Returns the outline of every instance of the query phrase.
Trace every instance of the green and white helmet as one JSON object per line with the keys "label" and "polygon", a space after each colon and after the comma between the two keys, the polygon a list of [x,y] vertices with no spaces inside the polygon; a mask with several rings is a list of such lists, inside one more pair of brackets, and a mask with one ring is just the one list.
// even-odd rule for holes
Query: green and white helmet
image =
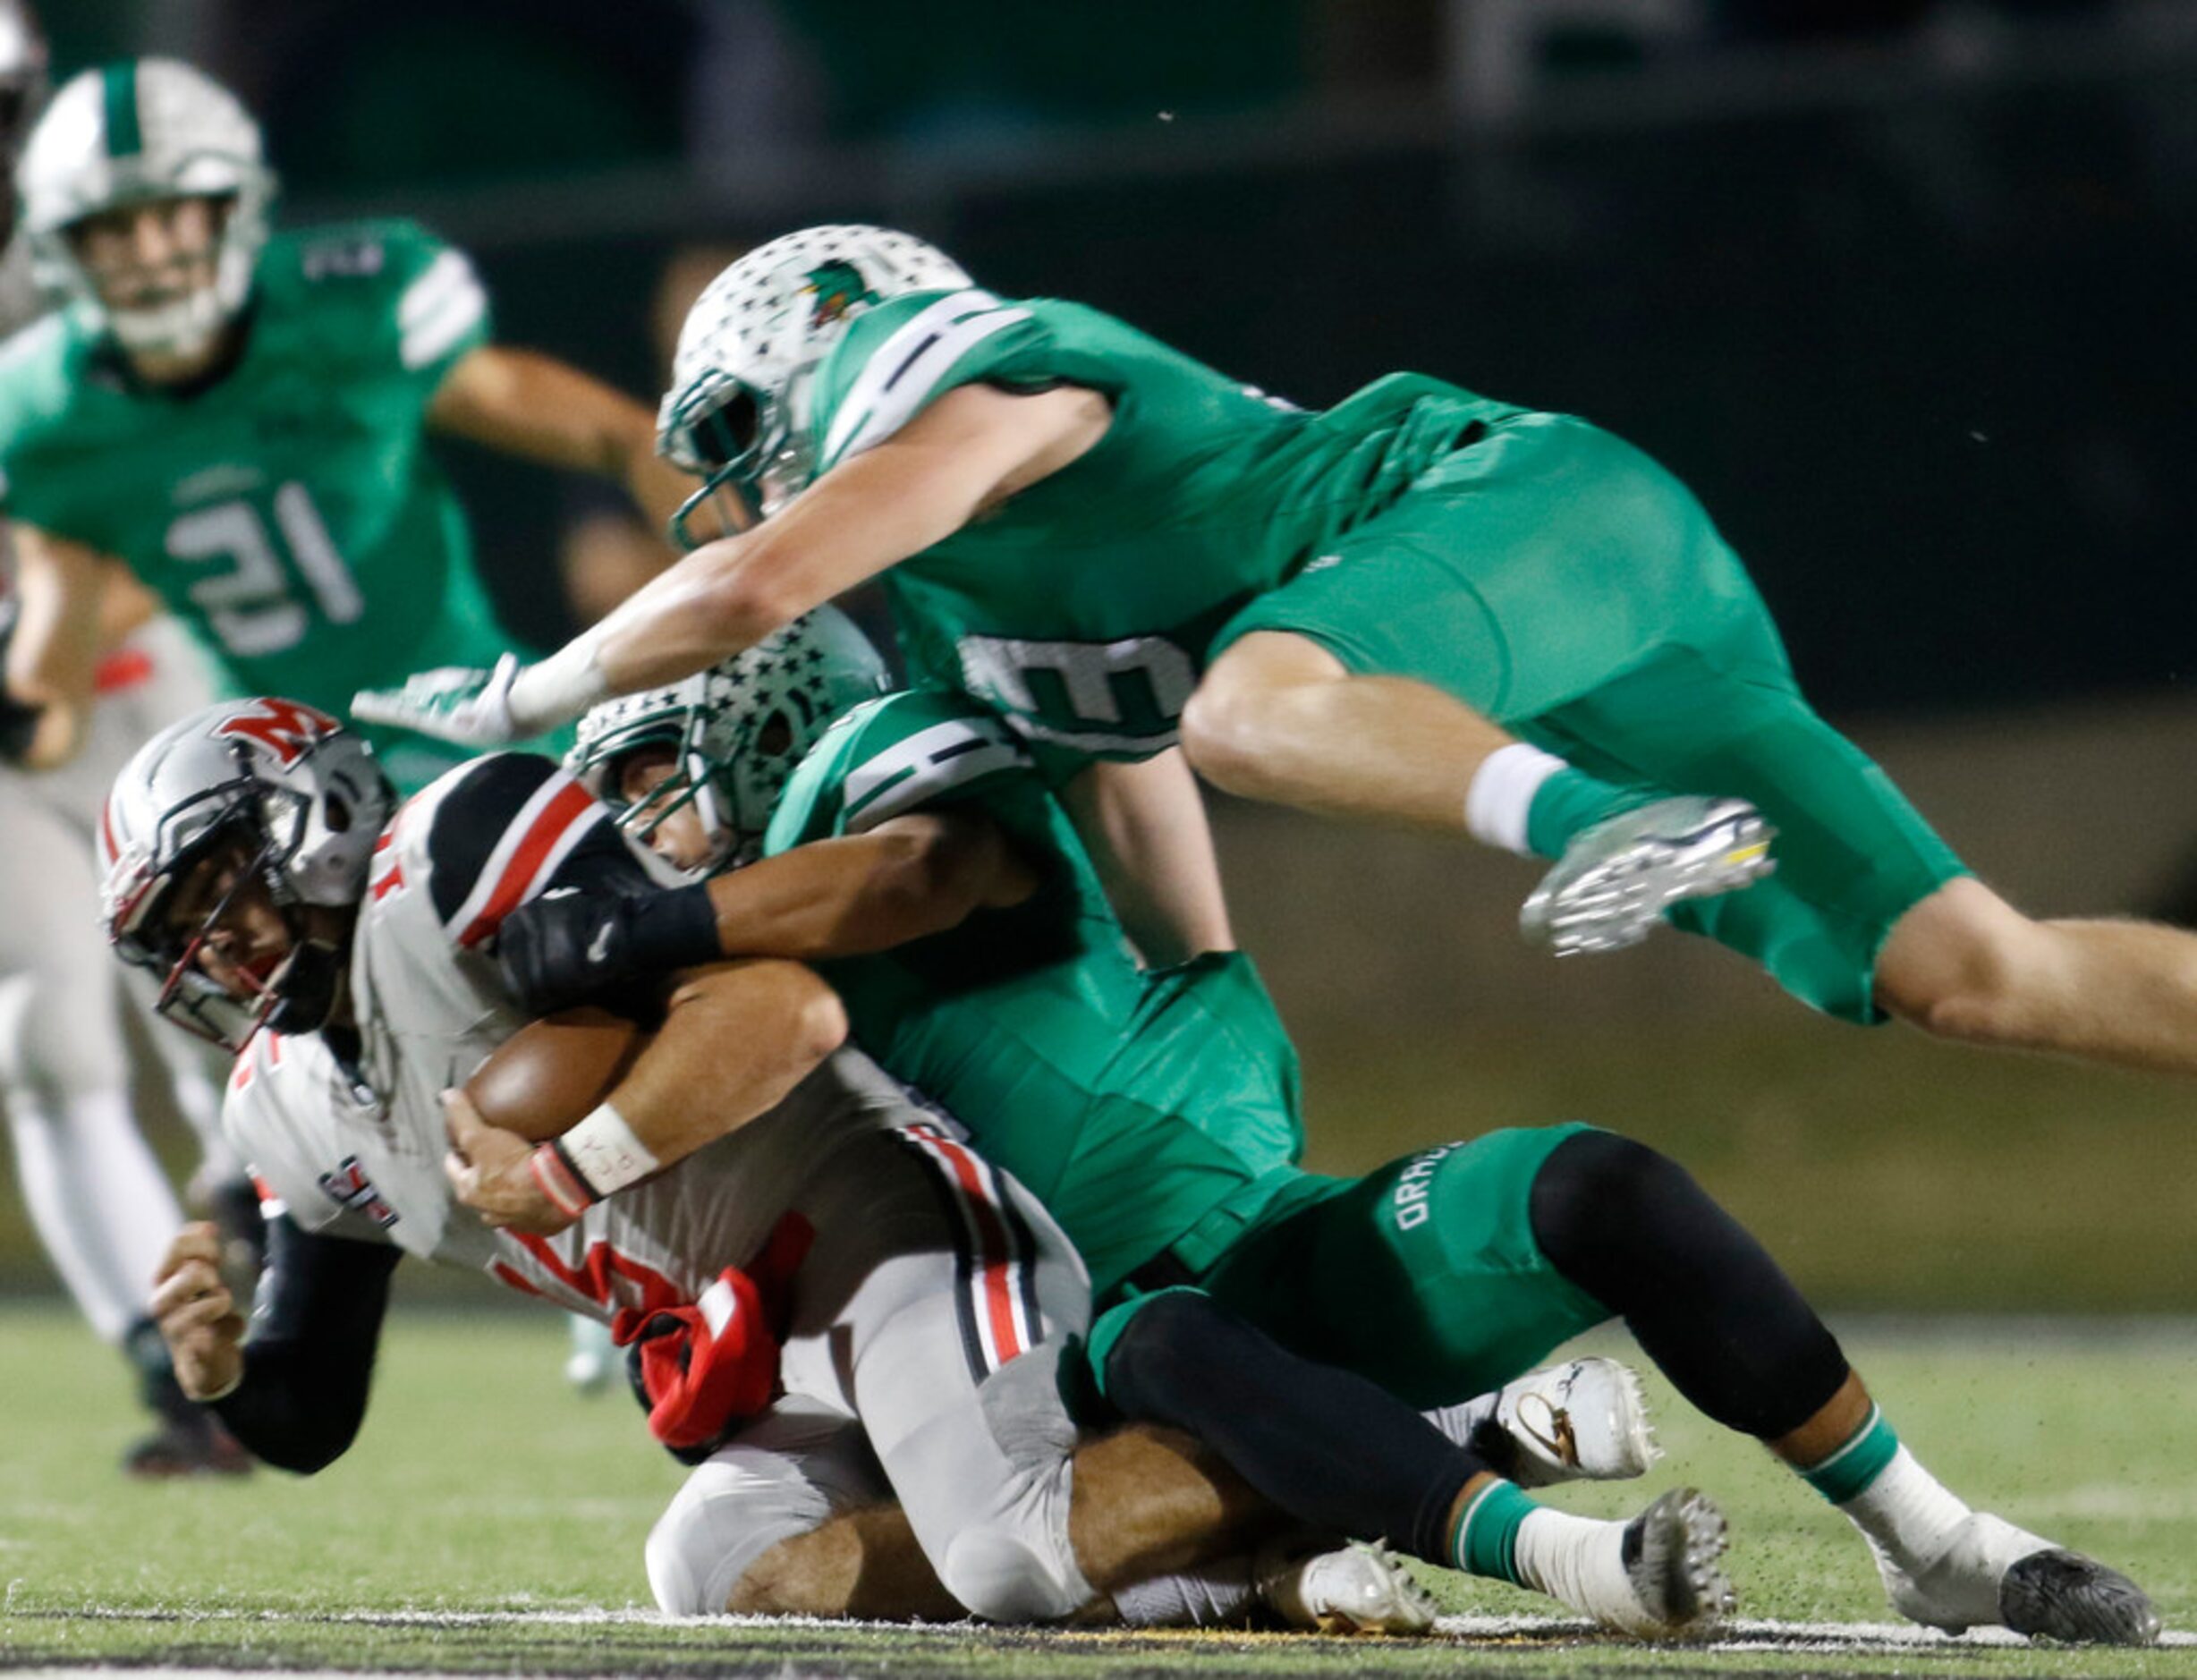
{"label": "green and white helmet", "polygon": [[[191,352],[208,344],[244,306],[266,232],[276,179],[264,164],[259,127],[236,98],[199,71],[179,61],[157,57],[120,61],[81,72],[56,91],[30,135],[15,169],[22,223],[40,283],[56,300],[113,333],[124,348]],[[72,249],[68,230],[87,217],[133,203],[191,196],[227,200],[212,284],[185,297],[143,309],[110,311]]]}
{"label": "green and white helmet", "polygon": [[727,267],[702,293],[685,318],[657,421],[657,453],[674,465],[706,480],[703,489],[681,508],[673,523],[682,541],[697,546],[686,529],[690,516],[717,493],[737,496],[744,522],[768,516],[809,485],[815,470],[807,441],[811,376],[852,319],[878,302],[914,292],[967,288],[970,276],[943,251],[909,234],[868,225],[832,225],[802,229],[759,246]]}
{"label": "green and white helmet", "polygon": [[[602,702],[583,716],[564,765],[592,793],[615,813],[622,827],[645,842],[668,815],[692,803],[712,840],[707,873],[754,861],[775,807],[795,768],[838,716],[892,686],[885,665],[871,643],[840,611],[821,606],[756,645],[677,683]],[[678,759],[674,776],[640,806],[628,805],[618,785],[618,770],[628,756],[643,748],[669,748]]]}

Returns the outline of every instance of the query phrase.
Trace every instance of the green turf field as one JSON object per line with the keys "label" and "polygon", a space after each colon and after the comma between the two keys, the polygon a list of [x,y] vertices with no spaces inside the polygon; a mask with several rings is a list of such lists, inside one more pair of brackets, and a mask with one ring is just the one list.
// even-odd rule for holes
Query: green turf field
{"label": "green turf field", "polygon": [[[776,1676],[922,1674],[1665,1674],[2186,1675],[2197,1671],[2197,1648],[2136,1654],[2047,1651],[1782,1624],[1884,1624],[1888,1616],[1862,1549],[1840,1520],[1744,1442],[1723,1436],[1650,1384],[1668,1457],[1644,1487],[1692,1481],[1718,1495],[1732,1517],[1742,1627],[1716,1650],[1656,1650],[1588,1638],[1547,1619],[1531,1596],[1446,1575],[1436,1584],[1459,1630],[1435,1641],[1377,1643],[1296,1637],[1048,1635],[964,1629],[908,1631],[794,1624],[666,1625],[646,1616],[640,1541],[682,1472],[649,1444],[625,1399],[579,1400],[560,1386],[561,1328],[547,1316],[406,1310],[399,1301],[365,1435],[344,1462],[308,1481],[267,1472],[247,1482],[127,1486],[111,1465],[136,1424],[109,1356],[57,1308],[17,1305],[0,1312],[8,1429],[0,1440],[0,1662],[567,1673],[720,1672]],[[1907,1439],[1951,1483],[2007,1516],[2125,1566],[2152,1591],[2171,1629],[2197,1628],[2197,1409],[2188,1404],[2189,1326],[2178,1321],[2108,1328],[1956,1320],[1932,1326],[1862,1321],[1848,1342]],[[1613,1515],[1642,1500],[1641,1490],[1599,1488],[1559,1494],[1569,1507]]]}

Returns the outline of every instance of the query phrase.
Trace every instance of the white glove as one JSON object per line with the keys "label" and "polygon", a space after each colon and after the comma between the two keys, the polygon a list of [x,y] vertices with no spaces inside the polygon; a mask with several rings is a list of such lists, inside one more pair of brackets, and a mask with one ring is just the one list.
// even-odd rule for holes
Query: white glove
{"label": "white glove", "polygon": [[506,652],[490,672],[473,667],[446,666],[411,675],[400,689],[361,691],[352,698],[352,715],[364,723],[399,726],[467,748],[489,749],[509,745],[536,733],[513,719],[510,692],[524,667],[515,654]]}

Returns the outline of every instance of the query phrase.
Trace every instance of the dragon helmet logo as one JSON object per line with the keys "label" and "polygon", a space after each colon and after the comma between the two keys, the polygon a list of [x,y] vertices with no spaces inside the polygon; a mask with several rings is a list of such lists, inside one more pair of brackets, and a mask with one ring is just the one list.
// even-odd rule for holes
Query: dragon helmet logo
{"label": "dragon helmet logo", "polygon": [[836,259],[807,272],[805,291],[814,299],[810,318],[810,329],[819,329],[839,321],[858,307],[873,304],[880,301],[853,263]]}

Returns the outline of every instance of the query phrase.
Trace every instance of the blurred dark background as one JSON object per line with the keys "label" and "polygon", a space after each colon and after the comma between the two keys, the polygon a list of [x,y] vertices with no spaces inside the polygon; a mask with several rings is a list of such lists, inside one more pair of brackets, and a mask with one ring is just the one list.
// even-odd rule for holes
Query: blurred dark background
{"label": "blurred dark background", "polygon": [[[1245,378],[1319,405],[1388,368],[1421,368],[1508,398],[1585,413],[1641,442],[1692,482],[1754,566],[1812,692],[1830,708],[2002,700],[2174,684],[2187,671],[2197,493],[2189,372],[2197,357],[2197,5],[1936,0],[1205,0],[1045,8],[858,0],[291,0],[281,8],[202,0],[73,0],[52,20],[62,69],[131,48],[179,51],[227,80],[264,118],[294,218],[402,209],[471,248],[492,282],[505,336],[546,345],[652,395],[661,369],[646,304],[670,250],[694,241],[734,248],[812,219],[885,219],[942,242],[996,291],[1072,295],[1117,311]],[[565,512],[521,471],[470,473],[496,572],[523,578]],[[516,627],[546,640],[564,629],[544,591],[510,590]]]}
{"label": "blurred dark background", "polygon": [[[1880,755],[1980,868],[2032,909],[2181,914],[2197,899],[2190,547],[2197,528],[2197,3],[2157,0],[1126,0],[1087,7],[843,0],[71,0],[47,7],[61,73],[118,52],[169,51],[209,68],[263,115],[292,222],[393,212],[418,216],[473,252],[492,286],[504,336],[556,350],[652,401],[678,301],[743,245],[811,221],[879,219],[936,240],[997,292],[1070,295],[1114,310],[1242,378],[1315,406],[1403,366],[1599,420],[1648,447],[1694,487],[1754,569],[1816,701]],[[1959,1052],[1814,1022],[1726,956],[1677,941],[1575,972],[1518,952],[1509,921],[1530,878],[1506,859],[1228,809],[1222,833],[1241,921],[1308,1054],[1317,1161],[1345,1167],[1499,1121],[1590,1114],[1676,1148],[1840,1300],[1896,1304],[2197,1306],[2197,1276],[2173,1221],[2128,1214],[2197,1175],[2187,1087]],[[469,455],[456,463],[513,628],[546,644],[581,610],[540,580],[619,517],[597,492]]]}

